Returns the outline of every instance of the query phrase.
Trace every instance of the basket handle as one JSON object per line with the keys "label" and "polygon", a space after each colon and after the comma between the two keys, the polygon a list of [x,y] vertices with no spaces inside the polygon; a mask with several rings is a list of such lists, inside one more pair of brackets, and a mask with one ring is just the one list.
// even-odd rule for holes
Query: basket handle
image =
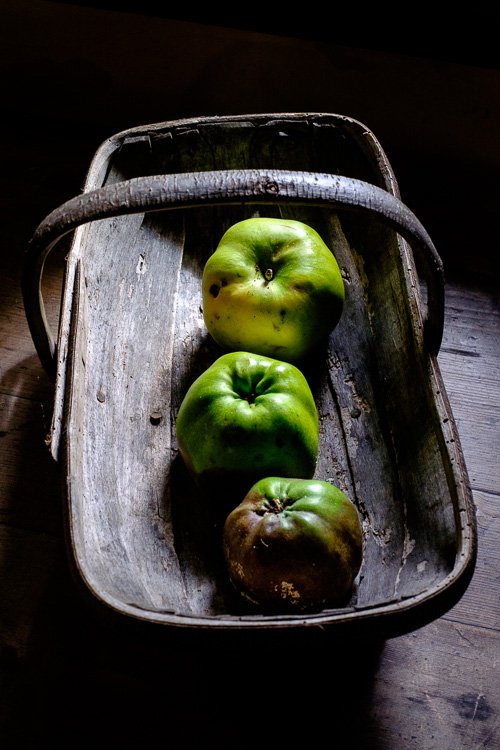
{"label": "basket handle", "polygon": [[42,221],[31,239],[25,261],[22,283],[23,300],[30,330],[39,358],[52,380],[56,372],[56,344],[47,321],[41,290],[41,282],[46,257],[61,238],[82,224],[119,215],[159,210],[180,209],[210,205],[289,203],[307,205],[325,205],[337,209],[362,212],[376,216],[407,240],[421,264],[421,273],[427,286],[427,308],[424,324],[424,343],[429,353],[437,355],[441,344],[444,322],[444,278],[442,261],[425,229],[409,208],[389,192],[369,183],[344,176],[307,172],[249,169],[172,174],[140,177],[116,183],[81,194],[59,206]]}

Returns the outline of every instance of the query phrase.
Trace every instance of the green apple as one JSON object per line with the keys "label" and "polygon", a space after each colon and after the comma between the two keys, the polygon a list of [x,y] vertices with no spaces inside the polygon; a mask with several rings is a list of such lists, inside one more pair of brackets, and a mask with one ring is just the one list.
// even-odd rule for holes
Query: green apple
{"label": "green apple", "polygon": [[206,327],[213,339],[226,351],[246,350],[290,362],[299,361],[332,331],[340,319],[345,299],[345,287],[337,261],[332,252],[313,228],[299,221],[264,217],[247,219],[232,225],[222,237],[216,249],[204,266],[202,281],[203,314]]}
{"label": "green apple", "polygon": [[234,508],[256,480],[272,473],[285,476],[312,477],[315,471],[318,452],[319,429],[317,408],[308,382],[300,370],[292,364],[248,352],[233,352],[222,355],[195,380],[188,389],[181,403],[176,420],[176,431],[179,450],[184,462],[198,485],[224,497],[232,497]]}
{"label": "green apple", "polygon": [[346,603],[361,565],[363,549],[362,529],[357,509],[348,497],[338,488],[326,481],[277,477],[265,477],[252,487],[241,503],[228,514],[223,527],[223,550],[230,579],[237,590],[244,598],[266,610],[289,612],[319,609],[329,606],[341,606]]}

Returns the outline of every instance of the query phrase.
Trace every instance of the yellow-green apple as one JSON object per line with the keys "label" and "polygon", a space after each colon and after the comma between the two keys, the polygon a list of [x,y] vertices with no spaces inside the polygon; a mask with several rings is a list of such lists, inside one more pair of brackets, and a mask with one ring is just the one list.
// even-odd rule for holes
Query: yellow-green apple
{"label": "yellow-green apple", "polygon": [[263,217],[255,217],[234,224],[224,234],[215,250],[205,263],[202,279],[202,296],[204,321],[210,335],[226,351],[244,350],[291,362],[300,360],[331,332],[339,322],[345,299],[345,287],[337,260],[316,230],[300,221]]}

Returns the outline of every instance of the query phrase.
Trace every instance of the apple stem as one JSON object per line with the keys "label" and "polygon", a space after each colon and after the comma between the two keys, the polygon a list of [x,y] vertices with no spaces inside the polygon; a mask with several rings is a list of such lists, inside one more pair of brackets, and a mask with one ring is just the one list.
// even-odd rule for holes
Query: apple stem
{"label": "apple stem", "polygon": [[269,268],[265,270],[264,276],[267,281],[271,281],[273,278],[273,269]]}
{"label": "apple stem", "polygon": [[281,512],[284,508],[284,506],[279,498],[274,498],[269,499],[269,511],[277,513]]}

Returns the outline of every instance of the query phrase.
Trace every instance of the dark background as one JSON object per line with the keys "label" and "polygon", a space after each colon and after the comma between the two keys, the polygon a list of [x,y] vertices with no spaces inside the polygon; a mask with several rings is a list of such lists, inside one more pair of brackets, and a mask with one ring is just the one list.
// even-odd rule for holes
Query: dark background
{"label": "dark background", "polygon": [[255,3],[242,9],[242,4],[230,4],[221,9],[219,5],[200,8],[180,8],[144,0],[110,0],[98,2],[71,2],[60,0],[63,4],[70,4],[99,9],[107,9],[236,29],[325,42],[326,43],[383,52],[389,52],[451,62],[497,68],[500,63],[500,51],[498,41],[500,10],[492,3],[456,6],[450,11],[441,12],[438,3],[423,2],[398,6],[378,3],[366,4],[342,4],[305,7],[301,5],[280,5],[277,9],[270,4]]}
{"label": "dark background", "polygon": [[[45,2],[41,0],[3,0],[0,33],[0,70],[3,83],[5,164],[13,187],[9,200],[38,200],[40,221],[54,206],[44,204],[44,180],[61,186],[61,202],[79,190],[93,153],[105,138],[128,127],[192,116],[302,111],[334,112],[359,119],[378,137],[395,171],[403,199],[424,223],[445,263],[447,274],[463,273],[463,261],[473,255],[474,261],[466,272],[497,283],[496,254],[493,244],[497,226],[500,159],[500,54],[497,40],[498,10],[480,4],[436,18],[434,6],[424,3],[400,12],[373,6],[322,10],[283,10],[269,18],[264,7],[252,6],[252,14],[238,10],[183,11],[149,2]],[[10,158],[9,140],[21,138],[25,144],[25,157]],[[36,176],[24,174],[33,164],[33,150],[46,159]]]}

